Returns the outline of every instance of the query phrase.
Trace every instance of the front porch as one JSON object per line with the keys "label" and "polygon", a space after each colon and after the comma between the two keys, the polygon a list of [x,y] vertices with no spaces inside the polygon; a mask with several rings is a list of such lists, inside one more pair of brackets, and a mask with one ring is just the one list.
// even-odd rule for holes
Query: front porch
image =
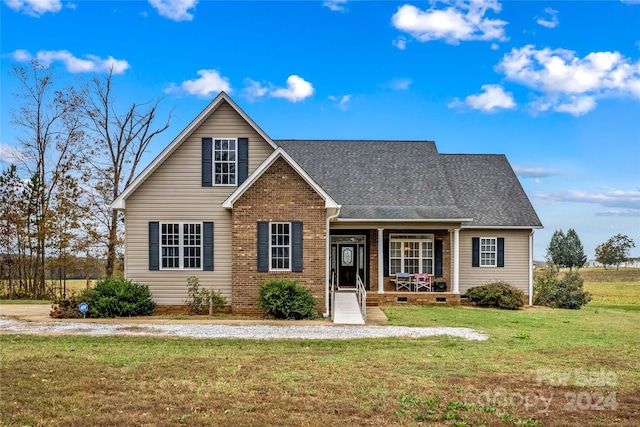
{"label": "front porch", "polygon": [[[409,304],[459,305],[461,301],[457,286],[457,242],[459,229],[453,228],[451,224],[417,224],[411,227],[375,228],[361,224],[347,228],[341,224],[331,228],[329,240],[329,288],[341,291],[355,291],[357,279],[361,281],[366,291],[366,306],[377,306]],[[397,272],[413,275],[419,273],[428,274],[430,282],[429,289],[418,289],[414,285],[399,290],[395,282]]]}

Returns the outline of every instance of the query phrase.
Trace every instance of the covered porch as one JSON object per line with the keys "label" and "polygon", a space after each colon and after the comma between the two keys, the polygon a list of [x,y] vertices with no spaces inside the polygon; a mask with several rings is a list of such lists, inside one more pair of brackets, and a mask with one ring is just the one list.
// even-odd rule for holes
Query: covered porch
{"label": "covered porch", "polygon": [[[411,224],[378,224],[332,223],[328,239],[328,264],[327,268],[328,288],[340,291],[356,291],[358,280],[366,291],[366,305],[431,304],[460,305],[460,295],[458,285],[459,235],[460,223],[428,223],[422,222]],[[428,286],[419,286],[415,274],[428,274]],[[403,286],[397,284],[404,281]]]}

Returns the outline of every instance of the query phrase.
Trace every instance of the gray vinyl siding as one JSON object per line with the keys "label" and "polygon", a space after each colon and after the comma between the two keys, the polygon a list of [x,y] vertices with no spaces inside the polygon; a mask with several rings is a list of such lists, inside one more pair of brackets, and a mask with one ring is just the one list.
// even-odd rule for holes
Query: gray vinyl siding
{"label": "gray vinyl siding", "polygon": [[[470,229],[465,229],[460,231],[459,270],[459,288],[460,294],[464,294],[469,288],[497,281],[504,281],[521,290],[527,295],[529,294],[529,237],[531,230],[520,230],[480,229],[476,230]],[[487,237],[504,238],[504,267],[472,267],[472,237]]]}
{"label": "gray vinyl siding", "polygon": [[[273,152],[272,147],[225,101],[166,159],[126,201],[125,219],[126,235],[125,251],[126,263],[126,276],[130,280],[148,285],[158,305],[182,305],[187,295],[186,286],[188,276],[198,276],[201,287],[221,291],[231,304],[231,212],[221,207],[226,198],[238,187],[234,186],[202,187],[201,176],[201,138],[206,137],[249,137],[249,175]],[[172,222],[214,222],[214,271],[188,270],[168,270],[150,271],[148,252],[148,221]]]}

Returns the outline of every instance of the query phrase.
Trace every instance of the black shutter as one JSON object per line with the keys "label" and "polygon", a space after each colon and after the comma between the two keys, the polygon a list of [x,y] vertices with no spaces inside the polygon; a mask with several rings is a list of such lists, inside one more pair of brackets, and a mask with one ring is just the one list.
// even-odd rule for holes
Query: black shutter
{"label": "black shutter", "polygon": [[203,271],[214,271],[214,222],[203,222],[203,250],[202,252],[203,256],[202,265]]}
{"label": "black shutter", "polygon": [[241,185],[248,177],[248,138],[238,138],[238,160],[237,181],[237,185]]}
{"label": "black shutter", "polygon": [[257,271],[264,272],[269,270],[269,222],[257,222]]}
{"label": "black shutter", "polygon": [[479,267],[480,265],[480,240],[478,237],[474,237],[473,239],[472,237],[472,267]]}
{"label": "black shutter", "polygon": [[385,277],[389,277],[389,238],[383,238],[383,276]]}
{"label": "black shutter", "polygon": [[213,181],[212,177],[213,173],[212,154],[212,138],[202,138],[202,154],[201,152],[202,160],[202,187],[210,187],[213,185]]}
{"label": "black shutter", "polygon": [[504,238],[497,238],[497,267],[504,267]]}
{"label": "black shutter", "polygon": [[292,222],[291,237],[292,243],[291,266],[291,270],[294,272],[303,272],[303,222]]}
{"label": "black shutter", "polygon": [[443,255],[443,240],[434,240],[434,277],[442,277],[442,273],[443,261],[442,257]]}
{"label": "black shutter", "polygon": [[160,258],[159,249],[159,222],[149,222],[148,225],[149,230],[148,234],[149,252],[149,270],[159,270],[159,256]]}

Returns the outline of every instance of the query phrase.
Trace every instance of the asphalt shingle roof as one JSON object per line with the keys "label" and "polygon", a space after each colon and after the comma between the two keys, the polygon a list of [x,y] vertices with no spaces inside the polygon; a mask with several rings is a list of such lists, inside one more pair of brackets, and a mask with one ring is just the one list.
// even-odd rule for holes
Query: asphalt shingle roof
{"label": "asphalt shingle roof", "polygon": [[472,225],[519,226],[539,226],[540,222],[511,167],[505,157],[500,155],[443,155],[438,153],[435,143],[431,141],[310,140],[273,140],[280,146],[338,203],[342,205],[340,217],[356,219],[458,219],[473,218]]}

